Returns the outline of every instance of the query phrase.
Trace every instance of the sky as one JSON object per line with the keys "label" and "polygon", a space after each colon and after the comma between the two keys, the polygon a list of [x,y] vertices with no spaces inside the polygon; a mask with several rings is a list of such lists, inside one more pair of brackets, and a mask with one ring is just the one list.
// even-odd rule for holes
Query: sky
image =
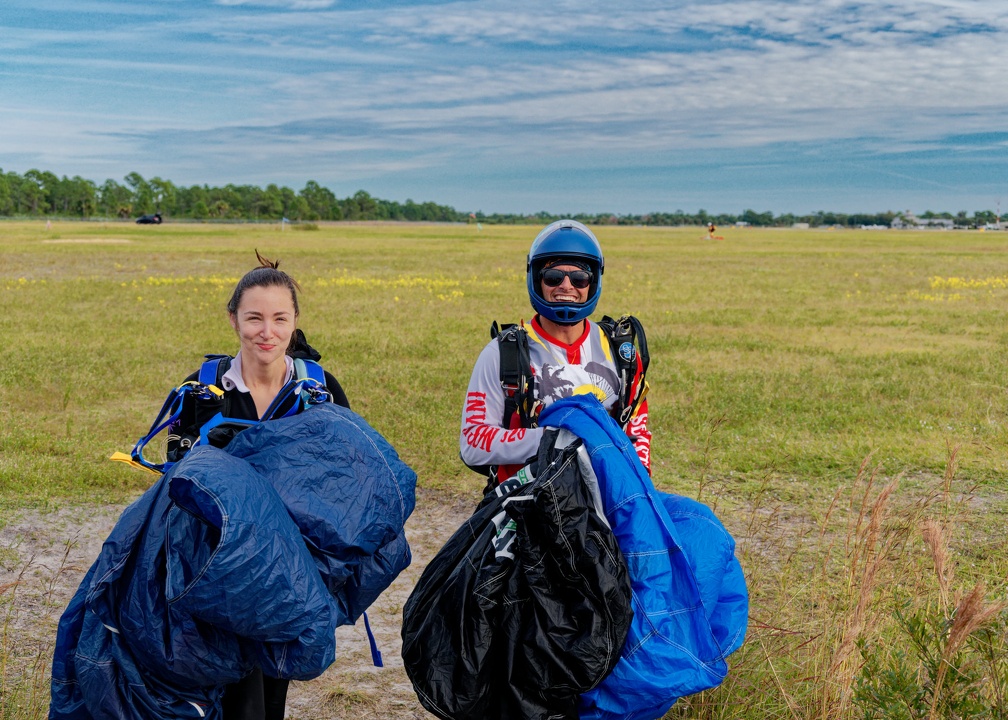
{"label": "sky", "polygon": [[801,0],[657,1],[427,0],[2,0],[0,7],[0,170],[22,173],[32,168],[101,182],[134,172],[184,185],[277,184],[299,190],[312,179],[344,198],[362,189],[382,199],[441,203],[463,211],[534,213],[763,212],[781,213],[1008,210],[1008,3],[1003,0]]}

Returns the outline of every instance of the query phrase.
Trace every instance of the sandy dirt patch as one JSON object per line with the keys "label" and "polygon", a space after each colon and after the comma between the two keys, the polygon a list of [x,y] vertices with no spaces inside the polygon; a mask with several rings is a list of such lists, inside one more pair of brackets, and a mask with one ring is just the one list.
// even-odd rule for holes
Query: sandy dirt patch
{"label": "sandy dirt patch", "polygon": [[[447,500],[433,493],[419,491],[417,505],[406,526],[414,561],[367,612],[385,663],[383,668],[374,668],[362,619],[356,626],[340,628],[337,635],[336,662],[317,680],[291,683],[286,709],[289,720],[409,718],[431,718],[417,700],[400,658],[402,608],[426,564],[475,507],[476,501]],[[21,511],[11,517],[0,531],[0,587],[11,622],[9,655],[30,673],[30,666],[43,656],[47,684],[57,621],[120,515],[123,506],[66,507],[51,512]]]}

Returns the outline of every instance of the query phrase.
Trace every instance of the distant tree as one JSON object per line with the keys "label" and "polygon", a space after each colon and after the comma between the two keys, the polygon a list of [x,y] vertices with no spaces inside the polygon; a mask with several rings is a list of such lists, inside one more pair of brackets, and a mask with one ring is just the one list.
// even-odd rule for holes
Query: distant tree
{"label": "distant tree", "polygon": [[209,217],[210,212],[203,200],[198,200],[192,207],[188,215],[190,217],[194,219],[203,220]]}
{"label": "distant tree", "polygon": [[8,215],[12,214],[13,203],[12,205],[10,181],[6,175],[0,169],[0,215]]}
{"label": "distant tree", "polygon": [[174,215],[176,208],[176,198],[177,190],[175,186],[171,181],[163,180],[159,177],[154,177],[148,182],[150,189],[153,203],[156,210],[167,215]]}
{"label": "distant tree", "polygon": [[345,200],[340,204],[342,208],[344,217],[349,220],[371,220],[380,218],[377,211],[378,207],[377,202],[365,190],[359,190],[352,197]]}
{"label": "distant tree", "polygon": [[309,180],[299,194],[307,203],[309,210],[306,219],[314,220],[319,219],[323,220],[338,219],[333,217],[334,209],[337,205],[336,197],[329,189],[319,185],[315,180]]}
{"label": "distant tree", "polygon": [[299,221],[305,219],[310,210],[306,200],[298,195],[290,188],[285,186],[278,189],[282,206],[282,216],[293,221]]}
{"label": "distant tree", "polygon": [[223,218],[227,217],[229,214],[231,209],[229,204],[223,200],[216,200],[208,212],[212,217]]}
{"label": "distant tree", "polygon": [[127,216],[132,213],[132,191],[128,188],[111,179],[107,179],[97,190],[97,199],[98,213],[107,217],[118,217],[121,209],[127,208]]}
{"label": "distant tree", "polygon": [[774,222],[773,214],[770,212],[758,213],[752,210],[748,209],[743,212],[741,217],[742,221],[746,222],[753,226],[760,226],[765,227],[772,226]]}
{"label": "distant tree", "polygon": [[18,186],[16,194],[16,204],[18,213],[24,213],[34,215],[42,215],[49,209],[41,171],[32,169],[27,171]]}
{"label": "distant tree", "polygon": [[72,209],[73,213],[85,219],[90,217],[96,213],[97,209],[97,189],[94,182],[83,178],[79,176],[75,176],[71,180]]}
{"label": "distant tree", "polygon": [[140,214],[147,214],[154,211],[154,194],[150,185],[138,172],[132,172],[124,177],[125,182],[130,188],[132,192],[132,204],[134,211]]}

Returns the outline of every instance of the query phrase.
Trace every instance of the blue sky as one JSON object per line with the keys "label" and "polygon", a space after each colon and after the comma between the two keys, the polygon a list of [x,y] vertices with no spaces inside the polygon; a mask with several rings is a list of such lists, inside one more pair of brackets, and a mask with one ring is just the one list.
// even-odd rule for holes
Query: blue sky
{"label": "blue sky", "polygon": [[393,200],[431,201],[474,212],[641,213],[655,211],[763,212],[946,210],[1008,209],[1008,4],[1002,0],[893,0],[882,2],[841,0],[644,2],[495,0],[392,2],[385,0],[3,0],[0,10],[0,169],[21,172],[34,168],[101,181],[135,171],[182,184],[279,184],[299,189],[312,178],[344,198],[360,189]]}

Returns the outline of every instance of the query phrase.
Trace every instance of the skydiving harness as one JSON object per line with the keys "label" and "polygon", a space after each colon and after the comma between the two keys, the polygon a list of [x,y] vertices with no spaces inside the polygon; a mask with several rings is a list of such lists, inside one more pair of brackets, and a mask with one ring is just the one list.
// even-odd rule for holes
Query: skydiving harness
{"label": "skydiving harness", "polygon": [[[271,403],[260,420],[248,420],[228,417],[229,408],[224,392],[220,387],[223,377],[230,365],[232,358],[227,355],[207,355],[200,368],[197,379],[185,382],[171,391],[147,433],[137,441],[129,455],[119,452],[114,453],[110,459],[161,474],[171,469],[175,462],[151,463],[143,457],[143,448],[161,431],[177,422],[181,415],[185,398],[189,395],[198,403],[220,406],[220,410],[200,426],[198,437],[190,447],[209,444],[209,432],[215,428],[226,425],[245,429],[263,421],[294,415],[309,405],[329,401],[333,398],[327,388],[323,368],[311,359],[294,358],[294,378],[284,386]],[[278,410],[292,397],[296,398],[289,409],[281,415]]]}
{"label": "skydiving harness", "polygon": [[[624,429],[649,390],[645,378],[649,363],[649,355],[645,333],[639,320],[633,315],[625,315],[616,320],[606,315],[598,323],[608,340],[620,383],[618,397],[610,410],[610,414]],[[500,382],[505,395],[503,426],[509,428],[516,413],[522,428],[536,427],[538,415],[542,405],[535,392],[535,378],[531,369],[528,334],[524,327],[513,323],[499,326],[495,320],[490,327],[490,339],[497,339],[500,357]],[[637,375],[637,356],[641,360],[641,372]]]}

